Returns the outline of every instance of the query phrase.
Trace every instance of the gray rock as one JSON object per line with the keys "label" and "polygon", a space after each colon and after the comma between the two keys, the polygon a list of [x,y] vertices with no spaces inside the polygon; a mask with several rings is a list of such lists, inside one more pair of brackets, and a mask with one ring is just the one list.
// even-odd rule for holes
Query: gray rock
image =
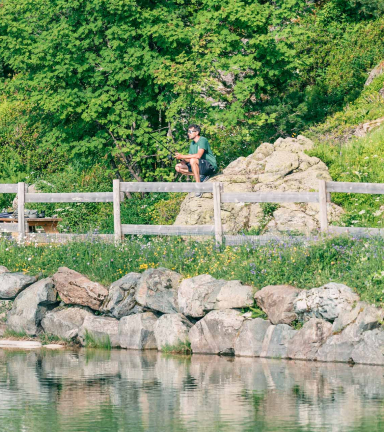
{"label": "gray rock", "polygon": [[85,318],[88,316],[93,317],[92,313],[84,309],[76,307],[69,307],[71,308],[59,309],[48,312],[43,319],[41,323],[44,332],[67,340],[73,339],[77,337],[79,332],[79,328],[83,325]]}
{"label": "gray rock", "polygon": [[225,310],[211,311],[202,319],[195,324],[191,329],[189,333],[189,338],[191,343],[192,351],[195,353],[207,353],[212,354],[227,353],[231,351],[234,353],[234,347],[235,339],[244,321],[244,317],[237,311],[230,309]]}
{"label": "gray rock", "polygon": [[179,273],[163,268],[159,268],[155,269],[151,268],[144,272],[137,287],[135,297],[137,303],[142,306],[150,309],[164,313],[178,313],[177,293],[181,276]]}
{"label": "gray rock", "polygon": [[112,283],[107,296],[102,306],[101,311],[105,313],[109,314],[118,319],[136,313],[140,313],[144,310],[141,306],[137,305],[135,297],[136,289],[142,274],[133,272],[126,275],[122,278]]}
{"label": "gray rock", "polygon": [[241,308],[253,305],[253,290],[251,286],[244,285],[239,281],[236,280],[232,281],[218,280],[207,274],[183,280],[178,291],[178,303],[180,312],[185,315],[197,318],[202,317],[208,312],[212,310],[221,310],[233,308]]}
{"label": "gray rock", "polygon": [[283,359],[288,357],[287,352],[288,345],[289,341],[293,338],[297,331],[293,329],[288,325],[284,324],[280,324],[276,325],[272,325],[267,329],[262,346],[260,357],[277,358]]}
{"label": "gray rock", "polygon": [[384,332],[382,328],[369,331],[363,333],[361,341],[355,346],[351,354],[352,362],[359,363],[377,365],[384,365]]}
{"label": "gray rock", "polygon": [[96,316],[91,315],[87,315],[84,320],[83,323],[78,332],[78,336],[81,343],[84,347],[87,343],[87,335],[94,341],[96,345],[105,345],[110,343],[111,347],[120,347],[119,338],[119,321],[113,318]]}
{"label": "gray rock", "polygon": [[318,361],[337,362],[348,362],[352,360],[352,353],[354,348],[361,339],[361,335],[356,332],[356,325],[349,325],[342,333],[333,335],[329,337],[326,341],[319,349],[316,356]]}
{"label": "gray rock", "polygon": [[377,66],[372,69],[364,85],[367,86],[369,86],[373,81],[376,78],[384,73],[384,61],[381,61]]}
{"label": "gray rock", "polygon": [[301,292],[294,301],[294,311],[305,321],[312,317],[327,320],[332,322],[339,316],[342,311],[348,311],[352,310],[353,305],[359,301],[359,297],[350,288],[345,285],[331,282],[321,287],[308,290],[302,290]]}
{"label": "gray rock", "polygon": [[255,294],[255,298],[258,305],[267,315],[272,324],[289,324],[298,318],[293,309],[293,302],[301,291],[302,290],[289,285],[276,285],[274,286],[267,286],[263,288]]}
{"label": "gray rock", "polygon": [[0,265],[0,274],[7,273],[9,273],[10,272],[7,267]]}
{"label": "gray rock", "polygon": [[356,319],[356,333],[360,333],[375,329],[381,327],[384,317],[384,310],[371,305],[364,304],[365,307],[361,306],[359,315]]}
{"label": "gray rock", "polygon": [[332,326],[329,322],[315,318],[312,318],[299,330],[289,342],[288,345],[287,356],[292,359],[315,360],[319,349],[331,334],[332,330]]}
{"label": "gray rock", "polygon": [[16,273],[4,272],[0,274],[0,299],[13,299],[22,291],[29,286],[37,281],[37,277],[33,276],[26,275],[22,273]]}
{"label": "gray rock", "polygon": [[336,334],[339,333],[350,324],[356,321],[357,318],[361,311],[365,308],[366,304],[362,302],[358,302],[356,306],[351,310],[345,310],[341,311],[339,315],[335,320],[332,327],[332,333]]}
{"label": "gray rock", "polygon": [[67,304],[72,304],[90,307],[92,309],[99,310],[105,298],[108,294],[108,290],[102,285],[96,282],[93,282],[83,275],[75,271],[65,267],[60,267],[53,277],[54,283],[62,301]]}
{"label": "gray rock", "polygon": [[183,314],[166,314],[160,317],[155,323],[154,328],[154,332],[156,340],[158,350],[162,350],[166,346],[174,346],[180,343],[185,343],[189,341],[188,335],[189,331],[192,326],[192,323],[186,319]]}
{"label": "gray rock", "polygon": [[146,312],[140,314],[132,315],[122,318],[119,322],[119,335],[120,345],[122,348],[142,350],[149,349],[158,349],[154,332],[154,328],[157,318],[152,312]]}
{"label": "gray rock", "polygon": [[8,313],[7,324],[8,329],[21,333],[25,332],[28,335],[33,336],[39,333],[41,320],[43,319],[48,310],[52,308],[57,302],[57,293],[51,278],[47,278],[39,281],[27,288],[18,295],[15,300],[11,311]]}
{"label": "gray rock", "polygon": [[261,353],[264,339],[267,329],[272,325],[269,321],[259,318],[250,320],[246,320],[242,326],[235,340],[234,347],[235,355],[240,356],[259,357]]}

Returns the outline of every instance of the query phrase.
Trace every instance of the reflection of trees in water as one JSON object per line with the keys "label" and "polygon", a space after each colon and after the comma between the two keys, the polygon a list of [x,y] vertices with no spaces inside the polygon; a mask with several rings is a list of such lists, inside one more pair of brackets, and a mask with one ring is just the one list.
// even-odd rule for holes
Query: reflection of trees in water
{"label": "reflection of trees in water", "polygon": [[0,351],[0,426],[6,424],[6,431],[18,431],[24,429],[32,432],[84,430],[166,430],[170,431],[205,430],[209,427],[218,430],[275,430],[280,427],[300,431],[330,428],[334,430],[384,430],[384,368],[370,366],[288,361],[247,358],[222,358],[215,356],[167,356],[153,352],[83,350],[78,352],[20,352]]}

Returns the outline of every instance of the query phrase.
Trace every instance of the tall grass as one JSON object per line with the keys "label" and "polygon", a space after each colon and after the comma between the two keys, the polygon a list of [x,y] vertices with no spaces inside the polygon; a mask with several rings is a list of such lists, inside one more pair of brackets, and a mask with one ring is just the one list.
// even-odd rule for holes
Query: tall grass
{"label": "tall grass", "polygon": [[12,271],[21,271],[35,275],[41,272],[45,276],[52,276],[60,266],[66,266],[87,276],[91,279],[107,285],[132,271],[143,271],[149,268],[165,267],[179,272],[184,279],[201,274],[210,274],[214,277],[229,280],[237,279],[258,289],[271,284],[289,284],[302,288],[318,287],[331,281],[343,283],[355,289],[363,299],[375,304],[384,304],[384,238],[358,239],[347,237],[337,237],[320,240],[309,244],[296,244],[294,240],[279,244],[272,242],[262,246],[216,247],[213,240],[204,243],[186,242],[179,238],[154,238],[150,240],[142,238],[132,238],[118,246],[104,243],[85,243],[75,242],[64,245],[38,246],[31,245],[23,247],[5,240],[0,241],[0,265],[5,265]]}
{"label": "tall grass", "polygon": [[101,337],[97,337],[93,334],[89,332],[86,329],[85,336],[85,347],[88,348],[99,348],[107,350],[111,350],[112,348],[111,342],[109,336],[107,335]]}

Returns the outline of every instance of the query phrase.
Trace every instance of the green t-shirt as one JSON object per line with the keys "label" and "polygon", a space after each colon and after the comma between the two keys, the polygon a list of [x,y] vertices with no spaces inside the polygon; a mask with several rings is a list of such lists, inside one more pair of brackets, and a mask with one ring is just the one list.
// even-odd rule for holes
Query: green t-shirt
{"label": "green t-shirt", "polygon": [[200,148],[205,150],[201,159],[206,160],[217,170],[217,165],[216,158],[213,153],[210,147],[208,140],[204,137],[200,137],[200,139],[196,142],[192,141],[190,145],[189,152],[189,154],[196,154]]}

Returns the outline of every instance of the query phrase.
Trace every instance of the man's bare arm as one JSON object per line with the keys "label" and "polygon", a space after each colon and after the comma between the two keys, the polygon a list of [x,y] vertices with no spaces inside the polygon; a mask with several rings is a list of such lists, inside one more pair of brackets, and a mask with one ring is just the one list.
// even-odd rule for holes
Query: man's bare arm
{"label": "man's bare arm", "polygon": [[175,155],[176,159],[182,159],[188,162],[191,160],[189,159],[195,158],[200,159],[203,155],[205,150],[203,149],[199,149],[197,153],[195,154],[181,155],[183,154],[177,153]]}

